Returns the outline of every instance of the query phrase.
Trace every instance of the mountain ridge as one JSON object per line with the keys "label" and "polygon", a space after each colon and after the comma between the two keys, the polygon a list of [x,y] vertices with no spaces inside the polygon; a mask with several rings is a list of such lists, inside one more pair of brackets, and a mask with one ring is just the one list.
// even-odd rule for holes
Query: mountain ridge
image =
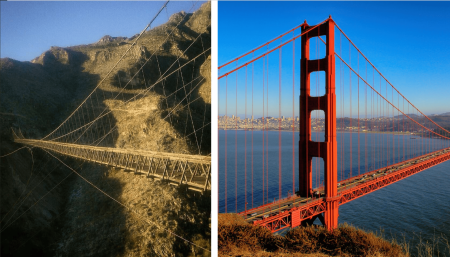
{"label": "mountain ridge", "polygon": [[[182,14],[172,15],[168,22],[145,32],[136,44],[108,77],[106,75],[129,47],[135,36],[129,38],[104,36],[98,41],[91,44],[66,47],[52,47],[29,62],[21,62],[8,58],[0,58],[0,140],[0,155],[5,155],[23,146],[12,142],[11,126],[21,130],[25,137],[39,139],[49,134],[77,108],[96,87],[94,100],[87,100],[92,106],[83,106],[76,119],[68,121],[68,128],[73,128],[81,120],[96,117],[103,109],[111,113],[86,133],[93,135],[102,129],[116,128],[100,146],[140,149],[168,152],[206,155],[210,153],[210,110],[211,99],[210,64],[210,6],[210,2],[203,4],[194,14],[188,14],[176,28]],[[80,178],[73,176],[69,170],[39,149],[32,149],[33,163],[29,151],[24,149],[1,160],[1,220],[9,220],[13,213],[24,213],[2,233],[1,254],[15,256],[38,254],[45,256],[64,255],[105,256],[118,255],[167,255],[171,253],[180,255],[205,254],[202,250],[168,234],[151,223],[143,223]],[[61,156],[62,160],[102,190],[151,221],[205,248],[210,248],[210,195],[186,192],[184,187],[176,188],[165,183],[139,177],[123,171],[97,165],[86,164]],[[156,83],[165,69],[170,73],[183,64],[187,65],[161,82]],[[22,193],[29,194],[17,210],[15,203],[21,199]],[[40,198],[45,196],[45,201],[25,213]],[[194,85],[183,83],[198,77]],[[88,143],[89,137],[81,137],[80,141]],[[198,133],[192,133],[193,123]],[[170,68],[171,63],[176,63],[176,68]],[[170,110],[172,115],[165,119]],[[169,36],[167,30],[174,32]],[[179,102],[182,107],[175,108]],[[187,99],[187,92],[192,92]]]}

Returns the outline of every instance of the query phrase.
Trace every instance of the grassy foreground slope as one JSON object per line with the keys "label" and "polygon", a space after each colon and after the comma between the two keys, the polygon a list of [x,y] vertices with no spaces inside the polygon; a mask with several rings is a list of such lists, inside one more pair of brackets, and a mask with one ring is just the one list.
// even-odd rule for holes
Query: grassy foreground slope
{"label": "grassy foreground slope", "polygon": [[299,227],[290,231],[283,237],[278,235],[274,235],[268,230],[264,228],[248,224],[240,217],[234,214],[219,214],[218,242],[219,250],[219,256],[318,256],[390,256],[394,257],[409,256],[409,254],[403,251],[403,247],[394,242],[390,242],[375,234],[366,232],[346,224],[331,232],[322,227]]}

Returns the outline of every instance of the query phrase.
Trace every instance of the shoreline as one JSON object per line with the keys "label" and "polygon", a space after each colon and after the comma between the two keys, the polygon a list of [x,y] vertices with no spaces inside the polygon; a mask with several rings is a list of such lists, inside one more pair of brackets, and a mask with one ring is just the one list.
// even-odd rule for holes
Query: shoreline
{"label": "shoreline", "polygon": [[[335,131],[338,133],[359,133],[378,134],[389,134],[404,135],[408,135],[421,137],[422,136],[418,134],[414,134],[403,132],[388,132],[368,131],[359,131],[361,132],[355,131]],[[272,129],[266,130],[257,129],[253,129],[253,131],[267,131],[278,132],[278,131],[285,132],[293,132],[292,130],[276,130]],[[243,129],[226,129],[228,131],[245,131],[247,130]],[[323,131],[310,131],[313,132],[325,132]],[[220,130],[226,130],[222,128],[221,128],[217,129]],[[293,131],[299,133],[300,131],[298,130]],[[250,128],[248,131],[252,131]]]}

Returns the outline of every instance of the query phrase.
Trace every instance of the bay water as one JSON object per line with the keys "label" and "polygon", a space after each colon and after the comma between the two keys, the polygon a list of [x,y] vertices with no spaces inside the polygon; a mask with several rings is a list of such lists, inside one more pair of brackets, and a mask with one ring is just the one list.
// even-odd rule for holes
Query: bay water
{"label": "bay water", "polygon": [[[379,232],[383,230],[385,238],[409,242],[412,252],[417,252],[416,246],[423,242],[438,242],[437,249],[450,255],[450,249],[446,250],[446,245],[438,239],[443,237],[450,240],[450,161],[447,161],[348,203],[339,207],[339,223],[348,223],[367,231]],[[219,130],[218,150],[219,154],[219,213],[241,212],[278,199],[286,197],[298,189],[298,151],[299,133],[286,131],[267,131]],[[409,134],[365,133],[337,133],[338,152],[338,177],[339,181],[355,176],[437,150],[449,145],[447,140],[421,137]],[[321,158],[313,158],[313,187],[323,186],[323,162]],[[312,132],[312,141],[324,141],[324,132]]]}

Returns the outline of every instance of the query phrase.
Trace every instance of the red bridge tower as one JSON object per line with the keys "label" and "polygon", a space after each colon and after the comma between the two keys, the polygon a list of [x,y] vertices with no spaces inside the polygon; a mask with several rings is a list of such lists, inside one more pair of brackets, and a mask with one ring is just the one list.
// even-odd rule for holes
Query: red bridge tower
{"label": "red bridge tower", "polygon": [[[324,216],[320,214],[309,221],[311,223],[315,218],[319,218],[328,229],[332,229],[337,228],[338,222],[338,212],[339,200],[337,196],[337,151],[336,128],[336,109],[335,76],[334,33],[335,24],[331,17],[328,20],[301,37],[301,74],[300,85],[301,89],[300,98],[300,130],[299,153],[299,195],[306,197],[312,195],[312,157],[323,157],[324,165],[324,178],[326,209]],[[316,142],[311,140],[311,112],[315,110],[322,110],[325,114],[325,142]],[[326,75],[326,95],[315,97],[310,96],[310,72],[324,71]],[[309,46],[309,39],[318,36],[326,36],[326,55],[324,59],[310,60],[309,55],[310,51]],[[302,32],[312,28],[305,22],[302,27]]]}

